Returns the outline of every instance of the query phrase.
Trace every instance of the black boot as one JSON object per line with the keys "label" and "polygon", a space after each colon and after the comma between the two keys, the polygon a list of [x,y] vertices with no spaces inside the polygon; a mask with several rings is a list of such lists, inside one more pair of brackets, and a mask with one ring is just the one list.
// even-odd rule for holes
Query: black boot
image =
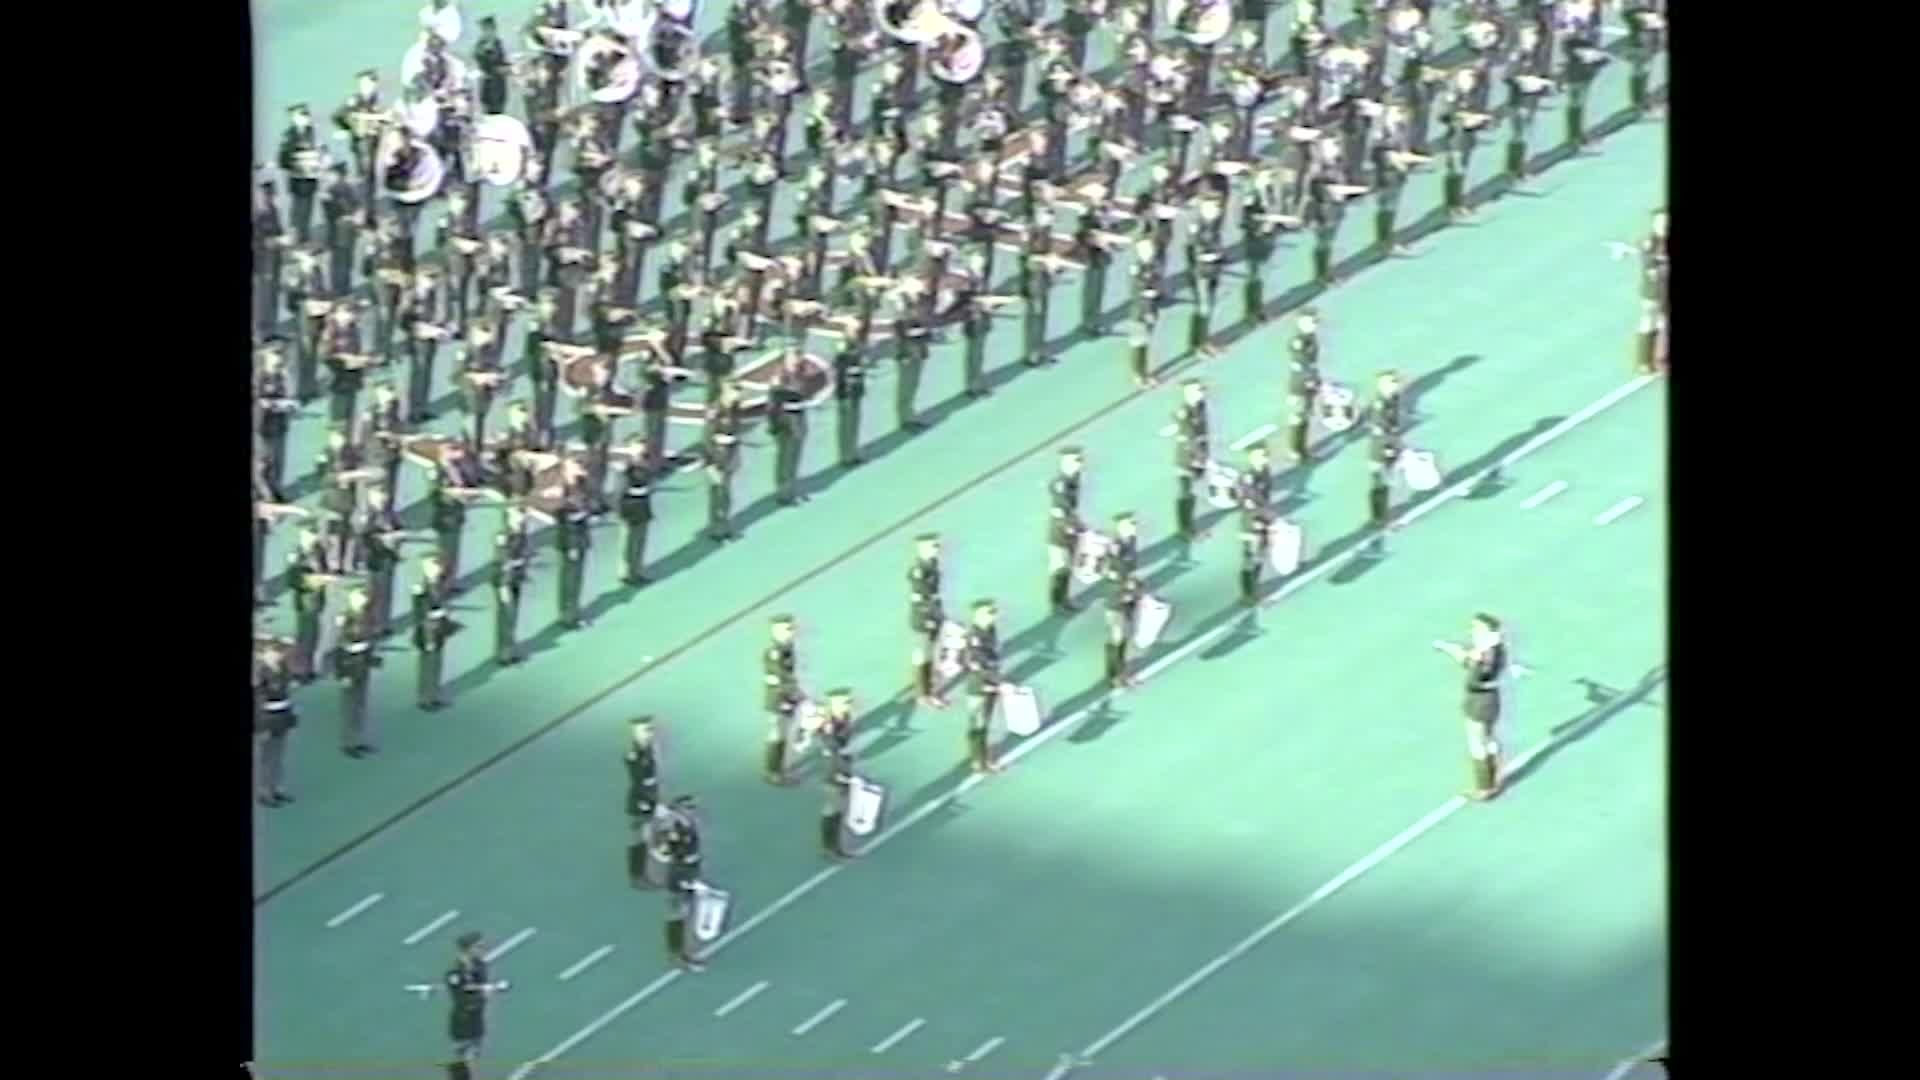
{"label": "black boot", "polygon": [[1070,571],[1064,569],[1053,572],[1050,579],[1049,596],[1050,604],[1053,610],[1063,612],[1073,612],[1078,610],[1078,606],[1072,602],[1069,595],[1071,584]]}
{"label": "black boot", "polygon": [[915,665],[914,674],[914,683],[917,697],[924,699],[932,698],[934,694],[933,673],[933,666],[931,662],[923,662]]}
{"label": "black boot", "polygon": [[1108,684],[1116,687],[1122,684],[1124,669],[1123,646],[1110,641],[1105,646],[1105,674]]}
{"label": "black boot", "polygon": [[1569,144],[1577,149],[1585,142],[1584,111],[1583,106],[1575,105],[1570,105],[1567,114],[1567,136]]}
{"label": "black boot", "polygon": [[1511,178],[1517,181],[1526,176],[1527,150],[1525,142],[1520,140],[1512,140],[1507,143],[1506,152],[1506,169]]}
{"label": "black boot", "polygon": [[1314,282],[1327,285],[1331,280],[1332,249],[1331,245],[1324,242],[1317,242],[1313,252]]}
{"label": "black boot", "polygon": [[1258,595],[1258,570],[1253,568],[1241,569],[1240,576],[1240,589],[1242,601],[1246,606],[1252,607],[1257,603]]}
{"label": "black boot", "polygon": [[1451,214],[1460,215],[1467,209],[1465,197],[1464,176],[1458,172],[1448,172],[1444,178],[1443,186],[1446,209]]}
{"label": "black boot", "polygon": [[665,942],[669,960],[676,963],[685,960],[685,924],[682,919],[669,919],[665,925]]}
{"label": "black boot", "polygon": [[1305,461],[1308,455],[1308,445],[1309,425],[1304,418],[1297,418],[1291,425],[1289,437],[1289,449],[1297,460]]}
{"label": "black boot", "polygon": [[1378,210],[1376,214],[1376,244],[1390,252],[1394,245],[1394,236],[1395,214],[1390,210]]}
{"label": "black boot", "polygon": [[764,756],[764,768],[765,778],[771,783],[779,784],[785,782],[784,763],[785,741],[767,741]]}
{"label": "black boot", "polygon": [[627,855],[627,867],[631,883],[636,888],[647,888],[650,884],[646,876],[648,861],[648,853],[644,842],[629,844]]}
{"label": "black boot", "polygon": [[1370,523],[1377,528],[1383,528],[1388,524],[1390,508],[1390,489],[1383,484],[1376,483],[1369,491]]}
{"label": "black boot", "polygon": [[1196,506],[1195,496],[1183,495],[1176,500],[1176,516],[1178,532],[1181,538],[1189,542],[1196,538],[1195,510]]}
{"label": "black boot", "polygon": [[839,814],[822,815],[820,823],[820,837],[823,848],[828,855],[837,858],[846,856],[840,845],[840,831],[842,819]]}
{"label": "black boot", "polygon": [[970,763],[976,771],[987,771],[990,767],[987,733],[983,731],[969,731],[967,738],[968,742]]}
{"label": "black boot", "polygon": [[471,1080],[472,1076],[471,1068],[466,1062],[458,1061],[446,1064],[449,1080]]}

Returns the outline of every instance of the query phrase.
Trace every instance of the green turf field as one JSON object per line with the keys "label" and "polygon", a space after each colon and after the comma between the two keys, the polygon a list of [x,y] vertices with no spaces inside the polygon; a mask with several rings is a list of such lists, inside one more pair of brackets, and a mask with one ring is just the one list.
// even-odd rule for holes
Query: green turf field
{"label": "green turf field", "polygon": [[[598,620],[508,674],[484,665],[488,615],[476,593],[448,663],[456,707],[434,715],[411,709],[412,659],[397,650],[375,688],[387,749],[364,763],[336,753],[332,687],[305,690],[292,758],[298,805],[256,817],[258,1031],[263,1077],[427,1077],[444,1054],[444,1001],[418,1002],[401,987],[438,978],[461,928],[519,943],[495,965],[516,987],[492,1009],[485,1077],[546,1057],[539,1077],[1046,1077],[1064,1053],[1092,1058],[1072,1076],[1593,1076],[1664,1035],[1665,388],[1626,380],[1637,280],[1603,245],[1639,236],[1664,187],[1665,129],[1641,123],[1486,210],[1321,298],[1328,373],[1353,385],[1392,365],[1416,382],[1414,442],[1472,487],[1423,510],[1380,559],[1349,558],[1366,502],[1363,444],[1281,479],[1317,559],[1255,620],[1230,610],[1236,556],[1227,519],[1187,566],[1171,561],[1172,480],[1161,438],[1176,392],[1131,393],[1118,339],[1075,347],[1058,367],[1024,375],[848,478],[830,469],[827,423],[808,445],[818,495],[808,507],[755,521],[746,541],[715,553],[692,539],[705,506],[693,483],[664,495],[654,545],[674,572],[640,594],[617,589],[617,525],[600,529],[590,581]],[[947,604],[998,596],[1011,667],[1062,719],[1022,746],[1006,775],[962,786],[962,714],[906,709],[903,580],[910,536],[931,528],[949,536]],[[853,684],[863,696],[862,761],[896,796],[881,843],[855,864],[831,869],[813,848],[818,782],[778,791],[758,782],[757,651],[775,611],[800,615],[806,685]],[[1045,620],[1041,509],[1055,445],[1088,448],[1090,517],[1139,511],[1157,589],[1178,611],[1144,687],[1110,704],[1098,701],[1100,617]],[[660,953],[661,898],[626,886],[620,753],[625,718],[645,710],[665,718],[665,787],[702,796],[709,875],[736,895],[735,926],[705,975],[670,975]],[[360,66],[395,67],[414,4],[264,4],[257,16],[265,136],[292,99],[327,109]],[[1527,762],[1515,790],[1489,807],[1449,801],[1467,783],[1452,667],[1428,646],[1482,608],[1508,619],[1531,675],[1517,684],[1508,742]],[[1285,326],[1272,323],[1204,365],[1221,445],[1280,421]],[[321,859],[569,713],[565,722],[323,867]],[[739,504],[766,495],[771,462],[749,453]],[[957,364],[933,364],[922,401],[945,401],[958,387]],[[537,625],[552,607],[550,572],[537,574],[527,609]],[[868,411],[872,436],[891,428],[884,376]],[[1596,115],[1623,100],[1621,71],[1595,88]],[[1405,196],[1408,211],[1438,201],[1434,177]],[[1161,330],[1169,351],[1186,329],[1179,309]],[[1645,501],[1605,525],[1595,518],[1632,496]],[[1344,234],[1357,249],[1370,224],[1354,214]],[[1291,246],[1280,259],[1299,275],[1306,252]],[[494,9],[512,27],[529,4]]]}

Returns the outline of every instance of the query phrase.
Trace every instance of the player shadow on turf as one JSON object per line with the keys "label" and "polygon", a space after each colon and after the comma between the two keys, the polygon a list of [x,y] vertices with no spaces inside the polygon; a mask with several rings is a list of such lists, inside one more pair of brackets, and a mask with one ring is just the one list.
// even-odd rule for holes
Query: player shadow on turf
{"label": "player shadow on turf", "polygon": [[1067,742],[1078,745],[1092,743],[1129,718],[1132,713],[1116,708],[1113,698],[1106,698],[1099,701],[1091,713],[1079,721],[1074,730],[1067,737]]}
{"label": "player shadow on turf", "polygon": [[1639,704],[1658,705],[1646,699],[1667,680],[1669,669],[1665,662],[1652,668],[1632,687],[1624,691],[1613,690],[1593,680],[1583,679],[1575,680],[1587,689],[1590,708],[1585,712],[1550,729],[1550,735],[1556,740],[1509,775],[1506,780],[1507,785],[1519,783],[1542,767],[1552,758],[1571,746],[1595,733],[1610,720]]}

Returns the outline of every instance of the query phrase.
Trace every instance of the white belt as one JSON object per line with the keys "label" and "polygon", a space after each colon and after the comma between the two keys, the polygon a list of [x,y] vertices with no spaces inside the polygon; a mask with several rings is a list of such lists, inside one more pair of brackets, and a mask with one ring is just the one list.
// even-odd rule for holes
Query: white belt
{"label": "white belt", "polygon": [[369,642],[361,642],[359,643],[353,643],[346,646],[347,651],[351,653],[367,652],[373,645]]}
{"label": "white belt", "polygon": [[264,703],[265,710],[272,712],[285,711],[290,710],[292,704],[290,700],[281,700],[279,701],[271,701]]}

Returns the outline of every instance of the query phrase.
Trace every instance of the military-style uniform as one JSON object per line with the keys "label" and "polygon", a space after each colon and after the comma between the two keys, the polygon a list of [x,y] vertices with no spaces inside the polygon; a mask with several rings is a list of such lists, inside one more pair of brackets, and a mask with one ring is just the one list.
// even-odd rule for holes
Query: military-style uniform
{"label": "military-style uniform", "polygon": [[441,564],[449,581],[458,581],[462,538],[468,510],[461,498],[453,494],[450,489],[478,486],[478,478],[470,475],[471,465],[464,456],[459,461],[437,469],[429,496],[430,512]]}
{"label": "military-style uniform", "polygon": [[692,913],[695,889],[701,879],[701,851],[697,826],[688,808],[676,805],[661,846],[668,866],[668,884],[666,892],[668,913],[665,929],[666,945],[670,961],[698,971],[699,965],[692,956],[687,939],[686,924]]}
{"label": "military-style uniform", "polygon": [[839,465],[849,468],[865,463],[860,451],[861,407],[865,392],[866,364],[858,344],[850,342],[835,356],[834,365]]}
{"label": "military-style uniform", "polygon": [[1653,0],[1630,0],[1622,13],[1629,31],[1627,42],[1631,69],[1629,80],[1629,105],[1636,112],[1646,112],[1650,105],[1650,71],[1652,60],[1659,50],[1663,34],[1651,25],[1651,19],[1663,17],[1661,10],[1663,5]]}
{"label": "military-style uniform", "polygon": [[1103,572],[1111,587],[1106,615],[1108,638],[1105,649],[1105,674],[1109,684],[1116,689],[1127,685],[1126,658],[1133,622],[1144,587],[1138,575],[1138,534],[1126,536],[1115,536],[1103,560]]}
{"label": "military-style uniform", "polygon": [[643,744],[630,737],[624,757],[628,786],[624,806],[633,833],[628,850],[627,863],[630,882],[636,888],[647,888],[648,840],[659,800],[658,763],[656,745],[650,740]]}
{"label": "military-style uniform", "polygon": [[337,635],[334,657],[335,672],[342,682],[343,700],[341,735],[342,750],[350,756],[359,757],[376,749],[374,727],[368,708],[368,691],[372,670],[383,662],[375,651],[375,638],[366,618],[356,616],[350,611],[336,617]]}
{"label": "military-style uniform", "polygon": [[1002,682],[1000,668],[1001,658],[996,625],[983,626],[970,622],[967,634],[967,666],[972,676],[971,695],[972,700],[967,735],[970,765],[977,771],[989,771],[994,767],[989,748],[990,729]]}
{"label": "military-style uniform", "polygon": [[1474,729],[1470,734],[1470,748],[1481,752],[1470,755],[1474,785],[1474,797],[1484,799],[1497,793],[1501,780],[1499,773],[1500,748],[1497,741],[1501,702],[1500,683],[1507,664],[1506,645],[1497,643],[1485,650],[1468,653],[1465,662],[1466,673],[1463,710],[1470,726]]}
{"label": "military-style uniform", "polygon": [[828,758],[823,780],[825,796],[820,825],[820,839],[825,853],[832,858],[850,858],[842,843],[841,834],[855,773],[855,760],[852,742],[854,731],[854,718],[851,706],[830,702],[828,714],[819,734],[822,753]]}
{"label": "military-style uniform", "polygon": [[418,658],[417,704],[421,709],[429,711],[437,710],[446,704],[441,697],[442,681],[446,643],[455,629],[450,613],[448,581],[443,573],[438,576],[426,578],[414,588],[412,595],[413,635]]}
{"label": "military-style uniform", "polygon": [[295,642],[291,662],[301,682],[312,682],[317,671],[316,656],[327,597],[325,585],[309,585],[307,577],[333,573],[324,547],[316,543],[301,548],[288,556],[287,580],[295,619]]}
{"label": "military-style uniform", "polygon": [[1050,610],[1057,612],[1070,612],[1077,609],[1070,599],[1071,576],[1075,553],[1082,527],[1079,515],[1079,506],[1082,474],[1077,472],[1070,475],[1063,472],[1055,475],[1049,483],[1050,508],[1047,535],[1050,574],[1048,596]]}
{"label": "military-style uniform", "polygon": [[788,731],[793,711],[801,698],[797,678],[797,660],[794,641],[771,643],[763,653],[763,706],[768,715],[768,724],[764,741],[763,775],[769,783],[782,784],[786,782],[786,754],[788,743]]}
{"label": "military-style uniform", "polygon": [[1270,530],[1274,521],[1272,501],[1272,470],[1270,465],[1250,466],[1241,471],[1236,497],[1241,511],[1242,529],[1242,555],[1239,584],[1242,602],[1250,607],[1257,603],[1260,577],[1270,539]]}
{"label": "military-style uniform", "polygon": [[1390,484],[1391,470],[1396,463],[1403,448],[1402,393],[1397,391],[1393,394],[1376,397],[1369,407],[1368,423],[1370,436],[1371,478],[1369,494],[1370,521],[1375,528],[1384,528],[1389,523],[1391,494]]}
{"label": "military-style uniform", "polygon": [[561,511],[555,532],[557,549],[561,559],[558,594],[558,617],[563,629],[577,629],[585,625],[581,604],[587,559],[591,546],[591,513],[584,492],[571,492]]}
{"label": "military-style uniform", "polygon": [[644,455],[630,458],[623,467],[624,482],[618,506],[619,514],[626,527],[623,583],[632,586],[645,585],[651,580],[645,575],[645,553],[652,516],[651,500],[654,471]]}
{"label": "military-style uniform", "polygon": [[901,429],[911,432],[925,431],[927,425],[916,417],[916,399],[928,353],[928,327],[915,315],[902,321],[897,346],[896,359],[898,370],[895,398],[897,420]]}
{"label": "military-style uniform", "polygon": [[1321,389],[1322,380],[1319,368],[1319,344],[1317,333],[1300,332],[1290,340],[1290,357],[1288,393],[1290,405],[1289,428],[1289,449],[1295,461],[1306,461],[1309,455],[1310,426],[1315,400]]}
{"label": "military-style uniform", "polygon": [[1176,427],[1175,466],[1178,484],[1176,503],[1176,523],[1181,540],[1189,544],[1199,538],[1196,517],[1196,484],[1203,481],[1209,459],[1209,429],[1206,401],[1194,403],[1183,402],[1173,415]]}
{"label": "military-style uniform", "polygon": [[527,579],[532,547],[531,536],[524,525],[503,524],[501,531],[496,535],[493,570],[495,638],[495,658],[497,663],[507,667],[523,660],[518,650],[517,639],[517,623],[522,596]]}
{"label": "military-style uniform", "polygon": [[1257,190],[1242,207],[1243,228],[1248,262],[1243,298],[1247,317],[1258,321],[1264,308],[1266,267],[1278,248],[1278,227],[1266,219],[1277,212],[1266,201],[1265,196]]}
{"label": "military-style uniform", "polygon": [[254,730],[258,737],[259,751],[256,786],[259,802],[265,806],[280,806],[293,800],[285,791],[285,748],[288,735],[299,721],[291,698],[292,672],[284,661],[261,665],[254,689],[256,704]]}
{"label": "military-style uniform", "polygon": [[941,568],[938,556],[930,559],[916,557],[909,569],[907,576],[910,595],[909,610],[909,629],[915,640],[913,675],[917,696],[924,701],[936,698],[935,665],[941,628],[945,620],[941,595]]}
{"label": "military-style uniform", "polygon": [[452,1001],[449,1022],[449,1036],[454,1045],[456,1074],[465,1079],[485,1037],[485,1009],[491,985],[487,960],[480,956],[463,954],[444,977]]}
{"label": "military-style uniform", "polygon": [[768,405],[770,422],[776,442],[775,477],[776,496],[782,504],[792,506],[805,499],[799,489],[799,477],[808,425],[806,402],[795,376],[783,371],[771,392]]}
{"label": "military-style uniform", "polygon": [[287,438],[290,427],[290,414],[295,406],[284,370],[262,370],[256,378],[255,397],[258,413],[257,427],[264,450],[264,476],[270,492],[276,502],[285,502],[283,491]]}
{"label": "military-style uniform", "polygon": [[400,556],[393,522],[370,516],[363,525],[357,539],[368,581],[369,609],[372,632],[379,637],[385,637],[390,630],[394,581]]}
{"label": "military-style uniform", "polygon": [[1189,269],[1195,291],[1196,307],[1190,318],[1188,348],[1197,351],[1206,344],[1212,314],[1217,298],[1220,279],[1224,268],[1225,256],[1221,237],[1224,215],[1217,215],[1209,219],[1203,217],[1190,236],[1188,250]]}
{"label": "military-style uniform", "polygon": [[1607,58],[1600,54],[1599,25],[1597,11],[1592,20],[1576,26],[1561,39],[1565,55],[1568,94],[1566,118],[1567,143],[1577,150],[1590,141],[1585,124],[1585,107],[1593,81]]}
{"label": "military-style uniform", "polygon": [[716,541],[735,539],[739,535],[732,526],[732,480],[739,463],[740,408],[737,403],[729,404],[723,401],[715,401],[707,407],[704,446],[708,484],[709,506],[707,537]]}
{"label": "military-style uniform", "polygon": [[986,375],[987,344],[992,329],[993,313],[975,298],[970,297],[964,311],[963,333],[965,338],[964,365],[964,391],[970,399],[979,399],[991,394]]}

